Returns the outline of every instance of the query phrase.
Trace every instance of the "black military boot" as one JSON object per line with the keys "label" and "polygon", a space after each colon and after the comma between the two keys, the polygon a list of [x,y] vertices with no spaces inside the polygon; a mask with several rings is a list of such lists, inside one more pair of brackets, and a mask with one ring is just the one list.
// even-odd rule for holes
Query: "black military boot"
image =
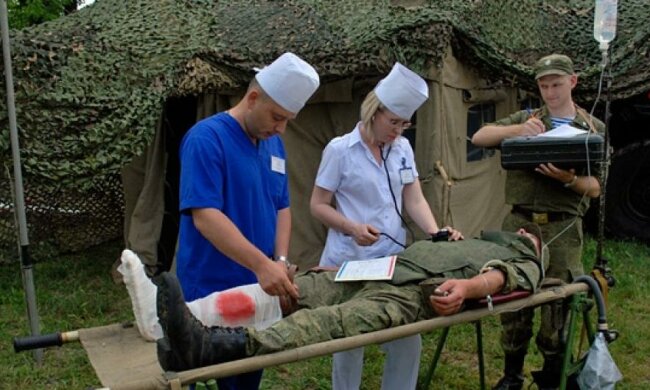
{"label": "black military boot", "polygon": [[[531,372],[534,382],[540,390],[551,390],[558,389],[560,385],[561,379],[563,359],[561,355],[550,358],[545,358],[543,367],[541,371]],[[566,390],[578,389],[576,378],[577,375],[572,375],[567,378],[566,385]]]}
{"label": "black military boot", "polygon": [[245,349],[247,334],[243,328],[207,327],[194,317],[187,307],[178,280],[172,275],[168,273],[163,273],[154,279],[158,287],[157,294],[157,310],[164,337],[157,341],[158,359],[162,368],[167,371],[180,371],[220,363],[245,357],[246,353]]}
{"label": "black military boot", "polygon": [[505,362],[504,375],[492,389],[495,390],[521,390],[524,383],[523,368],[526,351],[505,355]]}

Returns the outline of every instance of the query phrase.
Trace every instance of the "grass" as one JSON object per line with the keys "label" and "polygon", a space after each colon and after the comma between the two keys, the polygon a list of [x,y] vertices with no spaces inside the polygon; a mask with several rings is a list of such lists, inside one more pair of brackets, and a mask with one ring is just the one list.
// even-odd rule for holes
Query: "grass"
{"label": "grass", "polygon": [[[37,264],[34,270],[38,307],[41,320],[41,333],[72,330],[131,320],[132,316],[129,300],[125,288],[112,283],[109,270],[122,249],[119,241],[98,246],[82,253],[65,255]],[[610,346],[610,350],[624,378],[618,389],[645,389],[650,387],[650,320],[650,247],[632,242],[606,241],[604,253],[618,282],[609,292],[608,321],[610,328],[617,329],[622,336]],[[0,388],[15,389],[81,389],[100,384],[79,343],[73,343],[45,350],[43,366],[37,367],[31,353],[14,353],[11,343],[12,337],[29,333],[19,264],[13,263],[0,266]],[[474,325],[464,324],[452,328],[434,379],[434,388],[478,388],[478,374]],[[330,389],[331,357],[321,357],[265,370],[262,389]],[[498,342],[500,327],[496,318],[491,317],[483,320],[483,336],[487,385],[499,379],[503,366],[502,355]],[[366,362],[362,381],[364,390],[380,388],[383,360],[383,354],[377,346],[366,347]],[[425,375],[441,331],[423,335],[424,349],[420,370],[421,378]],[[533,345],[526,360],[526,374],[529,381],[531,371],[540,368],[542,358]],[[584,256],[586,269],[591,269],[595,255],[595,242],[588,238]]]}

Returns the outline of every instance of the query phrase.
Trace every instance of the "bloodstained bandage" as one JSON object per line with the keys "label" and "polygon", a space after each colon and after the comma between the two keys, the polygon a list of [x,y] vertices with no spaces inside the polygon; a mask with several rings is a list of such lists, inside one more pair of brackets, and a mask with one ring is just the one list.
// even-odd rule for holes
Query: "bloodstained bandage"
{"label": "bloodstained bandage", "polygon": [[255,315],[255,303],[252,297],[240,291],[227,291],[218,295],[215,304],[215,308],[218,314],[219,313],[226,324],[236,324],[246,321]]}

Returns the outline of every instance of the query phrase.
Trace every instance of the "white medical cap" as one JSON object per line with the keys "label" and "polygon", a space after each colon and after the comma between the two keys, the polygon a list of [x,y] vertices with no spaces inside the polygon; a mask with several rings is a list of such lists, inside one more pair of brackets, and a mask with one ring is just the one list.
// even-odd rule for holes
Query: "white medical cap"
{"label": "white medical cap", "polygon": [[259,85],[272,100],[286,110],[295,114],[301,110],[307,101],[319,86],[319,76],[313,67],[293,53],[288,52],[283,54],[270,64],[261,69],[254,69],[259,71],[255,77]]}
{"label": "white medical cap", "polygon": [[393,113],[404,119],[410,120],[415,111],[420,107],[428,97],[428,88],[424,79],[403,65],[397,62],[387,76],[379,82],[374,91],[381,102],[385,107]]}

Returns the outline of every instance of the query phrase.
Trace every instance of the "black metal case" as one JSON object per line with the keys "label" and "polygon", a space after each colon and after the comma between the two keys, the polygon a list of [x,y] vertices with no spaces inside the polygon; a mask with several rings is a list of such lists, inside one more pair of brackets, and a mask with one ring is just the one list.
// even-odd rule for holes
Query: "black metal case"
{"label": "black metal case", "polygon": [[532,169],[543,163],[550,163],[563,168],[585,168],[588,162],[592,170],[598,166],[593,164],[602,161],[605,155],[604,138],[598,134],[591,133],[574,136],[569,138],[543,137],[538,136],[516,137],[503,140],[501,144],[501,164],[504,169]]}

